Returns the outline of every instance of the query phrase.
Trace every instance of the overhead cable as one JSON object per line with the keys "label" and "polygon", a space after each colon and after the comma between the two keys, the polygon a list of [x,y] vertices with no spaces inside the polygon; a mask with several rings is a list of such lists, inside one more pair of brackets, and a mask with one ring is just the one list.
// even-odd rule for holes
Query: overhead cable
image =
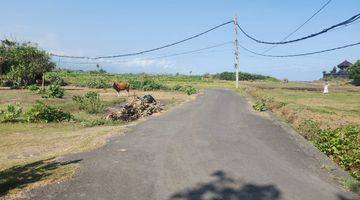
{"label": "overhead cable", "polygon": [[173,46],[177,45],[184,42],[194,39],[208,33],[217,29],[228,24],[233,23],[233,20],[226,22],[211,28],[198,34],[192,36],[181,40],[179,41],[168,44],[158,47],[146,50],[136,52],[121,54],[116,55],[100,56],[95,57],[83,56],[79,56],[63,55],[51,53],[50,55],[56,57],[68,58],[81,59],[87,59],[94,60],[106,58],[114,58],[123,57],[134,56],[143,54],[155,51]]}
{"label": "overhead cable", "polygon": [[277,57],[281,58],[286,57],[294,57],[305,56],[317,54],[328,52],[332,51],[346,48],[354,46],[360,45],[360,42],[356,43],[355,43],[342,46],[329,49],[322,50],[318,51],[303,53],[296,54],[280,55],[272,55],[260,53],[256,52],[245,47],[241,45],[239,45],[242,49],[251,53],[259,56],[270,57]]}
{"label": "overhead cable", "polygon": [[[327,2],[320,7],[320,9],[319,9],[313,14],[303,23],[293,31],[290,33],[285,37],[280,41],[282,42],[286,40],[298,31],[311,20],[319,13],[329,4],[330,4],[332,0],[328,0]],[[271,47],[263,52],[261,53],[264,53],[268,52],[277,46],[279,45],[277,44],[275,44],[275,45]]]}
{"label": "overhead cable", "polygon": [[360,13],[359,13],[344,21],[334,25],[322,30],[322,31],[315,33],[296,39],[286,41],[274,42],[265,41],[257,39],[250,35],[238,24],[237,25],[237,26],[242,33],[247,37],[258,43],[267,44],[285,44],[297,42],[311,38],[325,33],[331,30],[341,26],[345,26],[354,22],[360,19]]}

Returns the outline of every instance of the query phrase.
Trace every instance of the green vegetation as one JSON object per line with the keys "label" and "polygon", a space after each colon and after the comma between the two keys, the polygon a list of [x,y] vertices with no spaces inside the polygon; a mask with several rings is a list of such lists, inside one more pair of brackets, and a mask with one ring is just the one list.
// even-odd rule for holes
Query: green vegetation
{"label": "green vegetation", "polygon": [[45,92],[44,90],[42,97],[45,98],[62,98],[64,95],[64,91],[65,91],[60,85],[52,84],[52,86],[51,84]]}
{"label": "green vegetation", "polygon": [[326,128],[328,129],[323,129],[319,128],[319,124],[312,120],[308,120],[301,123],[300,129],[309,140],[313,142],[318,149],[327,155],[333,160],[340,164],[341,167],[350,172],[351,175],[358,180],[360,180],[360,127],[352,125],[342,127],[334,129]]}
{"label": "green vegetation", "polygon": [[348,72],[351,79],[353,79],[353,83],[356,85],[360,85],[360,60],[358,60],[355,64],[348,69]]}
{"label": "green vegetation", "polygon": [[[258,80],[271,80],[275,81],[276,79],[272,77],[268,76],[253,74],[241,72],[239,72],[239,80],[243,81]],[[221,80],[225,80],[232,81],[236,80],[236,76],[235,72],[224,72],[214,75],[214,78],[217,78]]]}
{"label": "green vegetation", "polygon": [[34,106],[29,109],[25,114],[26,121],[31,122],[45,122],[47,123],[52,122],[56,122],[69,121],[72,119],[72,115],[70,113],[66,112],[65,112],[59,108],[52,107],[47,105],[42,102],[39,101],[34,104]]}
{"label": "green vegetation", "polygon": [[25,86],[36,83],[36,80],[41,80],[44,73],[52,70],[55,66],[50,57],[45,51],[41,50],[36,46],[28,42],[26,43],[21,43],[15,42],[8,40],[2,40],[0,43],[0,75],[3,79],[2,84],[5,86],[9,86],[14,88],[18,88],[21,86]]}
{"label": "green vegetation", "polygon": [[62,77],[58,76],[60,75],[56,73],[50,73],[46,74],[46,75],[45,79],[49,81],[51,84],[56,85],[64,86],[67,85],[67,84]]}
{"label": "green vegetation", "polygon": [[321,93],[323,83],[311,83],[313,84],[291,82],[287,83],[264,81],[266,82],[242,82],[242,86],[241,90],[252,96],[255,102],[253,108],[259,111],[270,110],[278,116],[288,122],[307,139],[312,142],[318,149],[326,154],[359,181],[360,179],[360,130],[360,94],[358,88],[348,85],[344,86],[335,82],[330,83],[330,93],[326,95]]}
{"label": "green vegetation", "polygon": [[20,120],[20,116],[22,113],[22,107],[18,104],[12,105],[14,104],[9,104],[8,106],[7,104],[6,110],[0,110],[0,115],[1,119],[0,121],[4,123],[5,122],[16,122]]}
{"label": "green vegetation", "polygon": [[[79,109],[81,110],[85,110],[87,113],[92,114],[101,113],[104,111],[104,107],[101,101],[100,96],[97,92],[89,91],[91,92],[87,92],[84,96],[81,96],[77,95],[73,96],[73,100],[79,105]],[[102,125],[101,123],[100,125]]]}

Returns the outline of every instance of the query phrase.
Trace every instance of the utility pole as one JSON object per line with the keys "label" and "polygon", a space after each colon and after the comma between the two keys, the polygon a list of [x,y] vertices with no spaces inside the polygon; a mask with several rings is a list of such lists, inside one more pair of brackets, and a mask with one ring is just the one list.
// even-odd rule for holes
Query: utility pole
{"label": "utility pole", "polygon": [[240,87],[239,86],[239,56],[238,39],[238,26],[237,28],[238,22],[237,15],[235,15],[234,18],[234,24],[235,38],[234,43],[235,47],[234,51],[235,49],[235,59],[234,66],[236,70],[236,88]]}

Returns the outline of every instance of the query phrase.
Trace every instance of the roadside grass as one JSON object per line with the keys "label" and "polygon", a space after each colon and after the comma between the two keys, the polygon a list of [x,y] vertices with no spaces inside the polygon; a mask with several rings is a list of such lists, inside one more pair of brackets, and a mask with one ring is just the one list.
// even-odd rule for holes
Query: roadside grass
{"label": "roadside grass", "polygon": [[[323,83],[319,82],[305,83],[290,82],[286,84],[279,82],[273,82],[266,81],[262,82],[241,82],[241,87],[238,91],[246,94],[252,97],[255,102],[262,102],[265,107],[263,110],[270,110],[277,116],[290,124],[301,134],[315,145],[321,151],[327,155],[344,169],[348,171],[358,182],[347,184],[352,191],[359,192],[360,169],[360,88],[346,84],[346,82],[330,83],[330,93],[325,95],[322,92]],[[259,103],[255,103],[253,107],[259,107]]]}
{"label": "roadside grass", "polygon": [[[75,163],[69,164],[60,163],[55,159],[67,154],[88,151],[97,148],[106,143],[107,138],[124,133],[127,128],[127,123],[118,122],[104,121],[105,112],[94,114],[90,114],[79,109],[78,105],[72,100],[72,95],[82,95],[90,91],[97,91],[100,95],[105,108],[109,108],[125,102],[129,98],[126,93],[122,93],[120,98],[113,89],[92,89],[67,86],[65,92],[65,96],[60,99],[42,98],[38,95],[28,90],[0,90],[0,110],[9,104],[18,103],[23,107],[24,111],[28,110],[37,100],[42,100],[45,104],[61,108],[65,111],[69,112],[74,115],[75,120],[70,122],[52,123],[0,123],[0,198],[12,198],[21,195],[21,191],[25,191],[43,184],[61,180],[71,176],[76,172],[77,166]],[[132,90],[130,95],[135,95],[141,96],[147,94],[151,94],[157,100],[166,105],[164,109],[169,109],[178,104],[187,101],[195,96],[189,96],[181,92],[157,91],[140,91]]]}

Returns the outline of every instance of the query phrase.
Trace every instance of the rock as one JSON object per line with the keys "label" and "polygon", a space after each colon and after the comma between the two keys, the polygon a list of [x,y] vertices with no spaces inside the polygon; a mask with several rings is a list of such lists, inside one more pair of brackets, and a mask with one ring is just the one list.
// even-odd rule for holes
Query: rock
{"label": "rock", "polygon": [[145,95],[142,97],[142,101],[144,101],[146,103],[153,103],[157,101],[152,97],[152,96],[148,94],[149,95]]}

